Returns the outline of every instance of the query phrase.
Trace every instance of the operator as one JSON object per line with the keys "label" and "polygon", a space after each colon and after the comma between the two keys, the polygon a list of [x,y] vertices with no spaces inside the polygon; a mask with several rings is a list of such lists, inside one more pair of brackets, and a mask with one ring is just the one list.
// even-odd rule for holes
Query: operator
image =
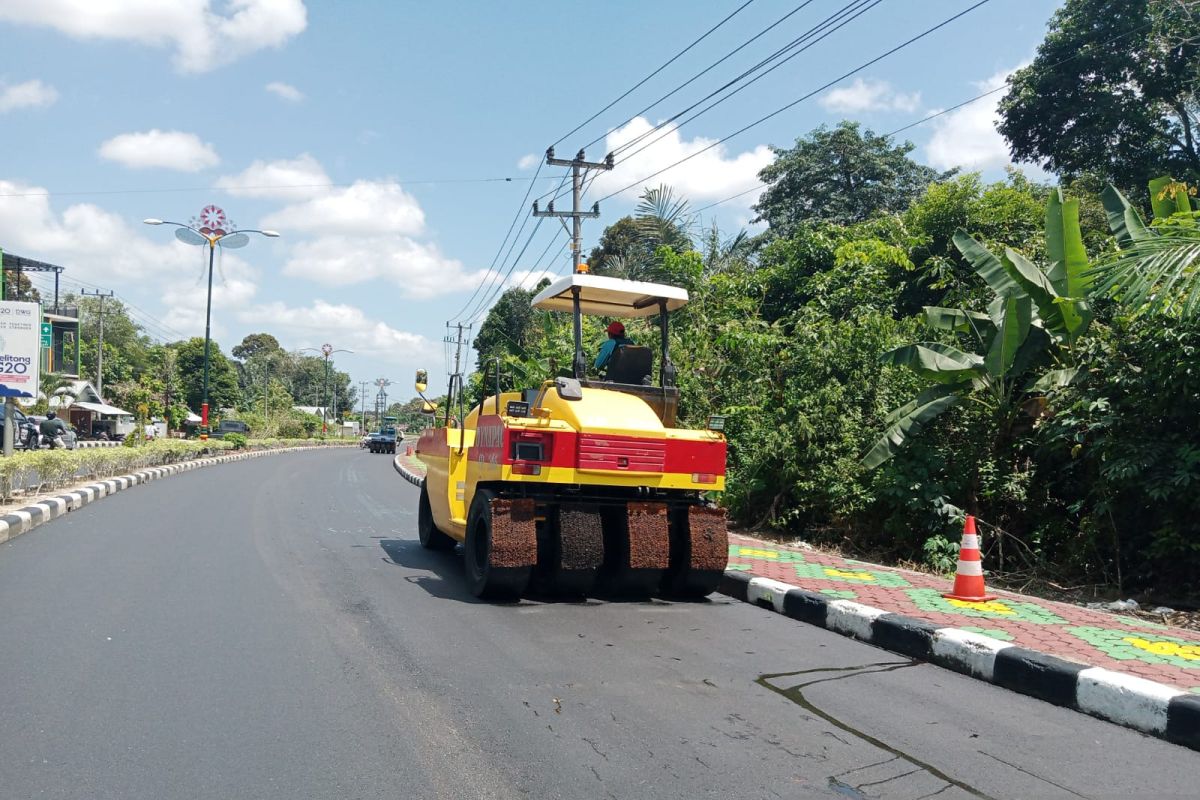
{"label": "operator", "polygon": [[618,348],[634,345],[634,341],[626,337],[624,325],[619,321],[614,321],[609,324],[607,331],[609,338],[602,345],[594,362],[595,369],[601,372],[606,371],[607,365]]}
{"label": "operator", "polygon": [[57,418],[55,411],[50,411],[47,415],[46,419],[41,422],[39,426],[39,431],[40,435],[48,440],[49,444],[52,449],[56,446],[56,439],[64,434],[67,430],[65,425],[61,420]]}

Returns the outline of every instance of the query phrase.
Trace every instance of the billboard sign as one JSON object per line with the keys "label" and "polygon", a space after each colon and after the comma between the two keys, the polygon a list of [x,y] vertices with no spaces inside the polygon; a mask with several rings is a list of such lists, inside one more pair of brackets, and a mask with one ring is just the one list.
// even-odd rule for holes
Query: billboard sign
{"label": "billboard sign", "polygon": [[0,382],[9,388],[30,393],[35,399],[38,395],[41,346],[41,312],[39,303],[8,301],[0,301]]}

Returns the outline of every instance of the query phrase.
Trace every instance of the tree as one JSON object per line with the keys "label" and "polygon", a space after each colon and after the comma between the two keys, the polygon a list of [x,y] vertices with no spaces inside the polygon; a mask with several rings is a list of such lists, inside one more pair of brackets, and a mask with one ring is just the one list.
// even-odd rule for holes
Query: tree
{"label": "tree", "polygon": [[[904,345],[882,354],[882,364],[907,368],[931,384],[913,400],[892,412],[885,421],[888,429],[862,461],[871,469],[890,459],[936,417],[967,400],[980,404],[991,417],[991,454],[995,457],[1008,447],[1029,391],[1041,392],[1075,379],[1075,370],[1061,363],[1063,351],[1085,333],[1094,317],[1085,299],[1091,279],[1078,222],[1078,201],[1063,201],[1060,192],[1054,192],[1046,203],[1046,247],[1049,263],[1041,268],[1010,248],[999,258],[962,230],[954,235],[955,244],[995,294],[986,314],[962,309],[927,307],[924,312],[930,329],[962,334],[983,353],[966,352],[948,343],[930,341]],[[1041,374],[1048,358],[1061,368]]]}
{"label": "tree", "polygon": [[234,358],[245,361],[258,355],[282,351],[281,345],[273,335],[266,333],[249,334],[243,338],[242,342],[231,349],[231,354]]}
{"label": "tree", "polygon": [[497,357],[511,356],[522,357],[527,353],[534,312],[530,304],[535,292],[515,287],[505,291],[490,310],[480,327],[473,344],[478,355],[477,368],[482,371],[486,362]]}
{"label": "tree", "polygon": [[637,223],[632,216],[626,215],[604,229],[598,245],[591,252],[588,259],[589,268],[596,274],[613,274],[619,261],[629,258],[640,249],[641,233]]}
{"label": "tree", "polygon": [[860,132],[859,122],[842,121],[833,130],[823,125],[797,141],[792,149],[774,148],[776,159],[759,173],[759,178],[769,185],[754,208],[775,234],[786,237],[802,222],[827,221],[845,224],[864,220],[878,213],[900,212],[930,184],[951,176],[954,172],[940,173],[909,158],[914,146],[910,141],[896,146],[888,137],[876,135],[870,130]]}
{"label": "tree", "polygon": [[1152,176],[1169,172],[1193,181],[1200,177],[1200,149],[1197,107],[1200,72],[1200,39],[1196,36],[1194,0],[1069,0],[1051,17],[1048,33],[1031,64],[1013,74],[1008,92],[1001,101],[999,130],[1007,140],[1014,159],[1034,162],[1069,179],[1091,171],[1127,190],[1145,184]]}
{"label": "tree", "polygon": [[[185,342],[175,344],[176,360],[188,407],[198,413],[203,400],[204,338],[194,337]],[[212,410],[237,406],[240,398],[237,371],[216,342],[212,340],[210,347],[209,403]]]}

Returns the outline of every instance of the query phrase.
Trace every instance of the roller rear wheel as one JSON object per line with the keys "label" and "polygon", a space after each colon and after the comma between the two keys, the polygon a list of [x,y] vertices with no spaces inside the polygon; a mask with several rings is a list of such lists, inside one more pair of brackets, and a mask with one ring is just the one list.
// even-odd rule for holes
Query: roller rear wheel
{"label": "roller rear wheel", "polygon": [[604,556],[604,538],[599,511],[594,506],[578,505],[546,506],[538,537],[537,567],[533,577],[533,587],[536,592],[557,597],[582,598],[591,593],[595,585]]}
{"label": "roller rear wheel", "polygon": [[662,584],[663,594],[669,597],[695,600],[704,598],[717,590],[728,561],[728,537],[724,512],[718,509],[697,505],[671,507],[669,514],[670,530],[671,564]]}
{"label": "roller rear wheel", "polygon": [[609,597],[649,597],[658,591],[668,567],[670,550],[666,506],[662,504],[642,503],[630,503],[626,505],[608,506],[601,509],[604,537],[604,563],[597,582],[597,593]]}
{"label": "roller rear wheel", "polygon": [[437,528],[434,522],[427,487],[422,481],[418,512],[418,532],[420,543],[425,549],[441,551],[451,550],[456,546],[456,541]]}
{"label": "roller rear wheel", "polygon": [[[468,515],[464,554],[465,570],[469,588],[475,597],[497,601],[516,602],[528,587],[536,558],[536,542],[531,501],[498,501],[494,493],[485,489],[476,491]],[[501,512],[499,520],[496,514],[498,504]]]}

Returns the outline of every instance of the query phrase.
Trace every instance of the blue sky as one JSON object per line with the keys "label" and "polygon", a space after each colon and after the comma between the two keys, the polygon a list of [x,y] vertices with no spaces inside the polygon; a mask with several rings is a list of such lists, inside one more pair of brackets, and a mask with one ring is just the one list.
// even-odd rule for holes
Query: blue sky
{"label": "blue sky", "polygon": [[[289,349],[330,344],[356,351],[336,361],[359,381],[387,375],[405,397],[415,367],[428,367],[435,386],[444,383],[443,323],[461,312],[475,288],[499,277],[488,270],[546,147],[630,87],[740,5],[743,0],[699,3],[680,0],[533,3],[289,0],[0,0],[0,35],[6,46],[0,81],[0,248],[67,267],[66,284],[112,288],[160,340],[204,334],[203,250],[174,242],[169,229],[139,224],[146,216],[187,222],[211,202],[243,228],[275,227],[284,235],[224,255],[214,291],[214,335],[225,350],[253,331],[271,331]],[[880,133],[893,130],[990,88],[1033,55],[1057,0],[993,0],[932,36],[659,177],[700,208],[752,187],[772,145],[786,146],[820,124],[855,118]],[[970,0],[886,0],[717,108],[667,134],[591,186],[588,202],[628,185],[803,95],[974,3]],[[624,128],[611,129],[801,4],[799,0],[754,0],[718,30],[633,94],[559,145],[560,157],[599,137],[587,154],[594,159],[678,111],[844,6],[844,0],[815,0],[746,49]],[[942,168],[960,166],[1000,178],[1008,161],[992,125],[995,96],[903,133],[916,144],[915,158]],[[509,280],[533,280],[541,270],[567,268],[562,234],[547,222],[537,233]],[[585,226],[585,249],[636,201],[636,188],[603,202],[601,219]],[[731,233],[749,222],[754,192],[703,212]],[[563,170],[544,169],[533,196],[554,189]]]}

